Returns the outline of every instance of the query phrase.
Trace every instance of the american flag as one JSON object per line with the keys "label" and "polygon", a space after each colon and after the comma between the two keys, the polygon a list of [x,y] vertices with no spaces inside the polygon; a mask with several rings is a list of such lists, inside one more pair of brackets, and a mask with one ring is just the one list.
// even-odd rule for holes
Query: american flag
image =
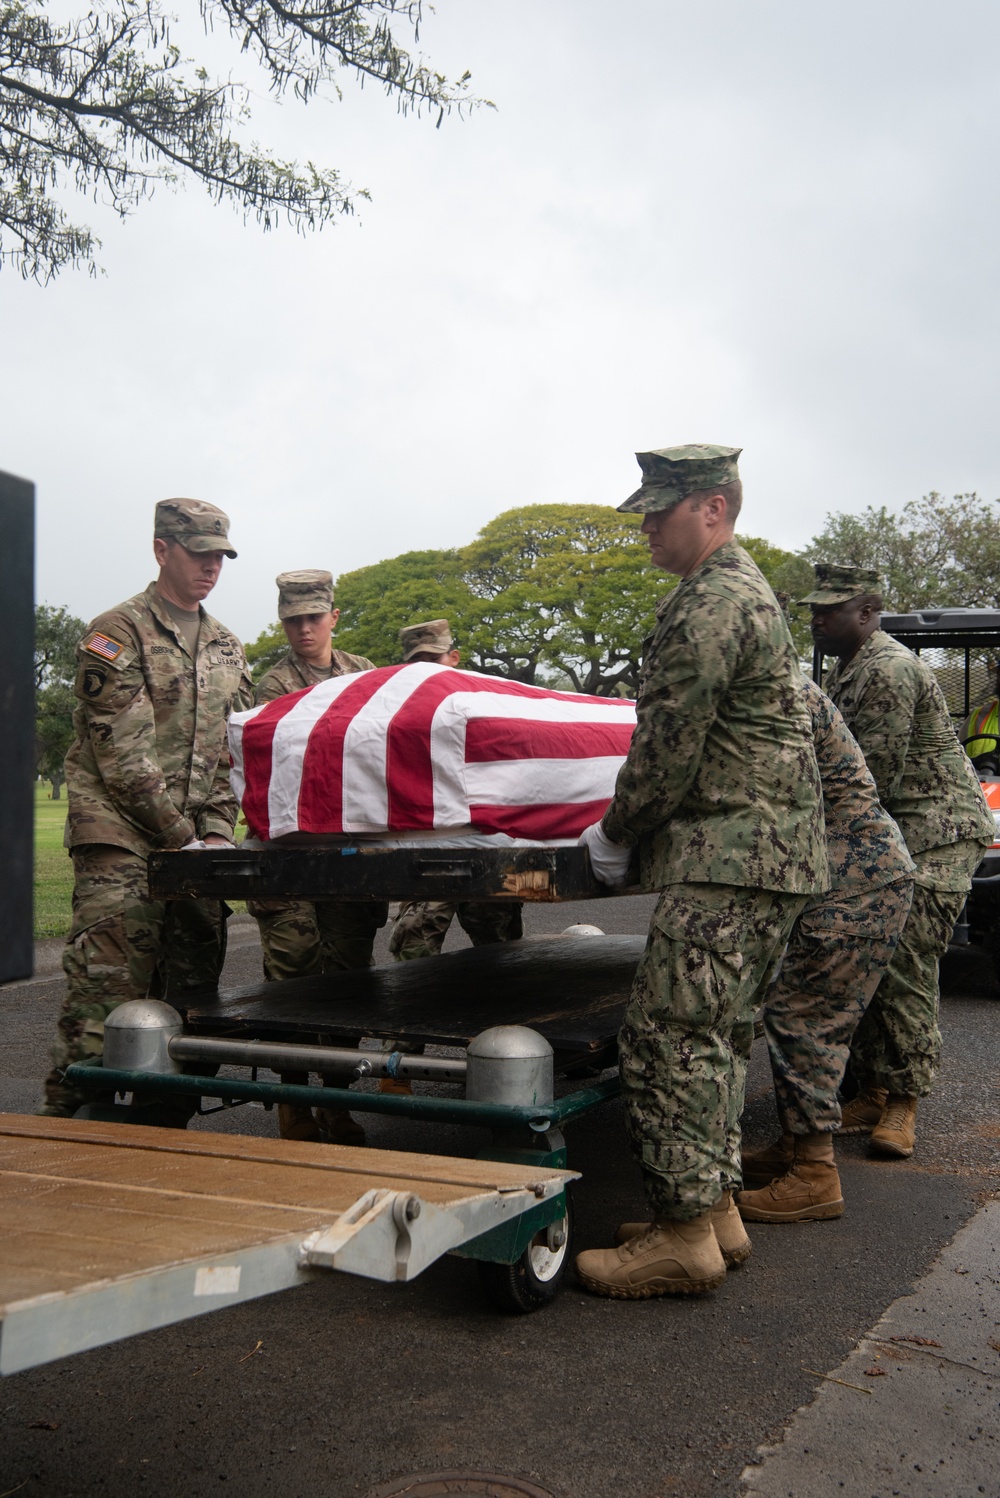
{"label": "american flag", "polygon": [[267,840],[293,833],[352,834],[472,827],[538,841],[575,837],[606,810],[635,726],[634,702],[557,691],[427,663],[413,663],[338,677],[232,717],[229,730],[233,786],[253,834]]}
{"label": "american flag", "polygon": [[94,633],[86,642],[84,649],[113,661],[122,653],[123,646],[100,633]]}

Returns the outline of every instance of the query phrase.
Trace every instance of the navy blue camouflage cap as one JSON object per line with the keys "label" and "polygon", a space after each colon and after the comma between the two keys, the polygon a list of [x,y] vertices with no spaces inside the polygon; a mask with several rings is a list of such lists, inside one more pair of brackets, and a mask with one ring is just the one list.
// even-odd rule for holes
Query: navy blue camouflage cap
{"label": "navy blue camouflage cap", "polygon": [[209,503],[189,498],[173,498],[158,502],[155,508],[154,538],[175,539],[190,552],[220,551],[232,560],[238,556],[232,548],[228,538],[229,517],[220,509]]}
{"label": "navy blue camouflage cap", "polygon": [[880,591],[880,580],[876,570],[852,565],[851,564],[814,564],[815,590],[800,600],[800,604],[818,606],[833,606],[866,595],[877,595]]}
{"label": "navy blue camouflage cap", "polygon": [[689,495],[738,480],[739,476],[737,461],[742,449],[738,447],[703,444],[688,444],[669,448],[635,454],[644,478],[641,487],[616,509],[620,512],[647,513],[671,509]]}

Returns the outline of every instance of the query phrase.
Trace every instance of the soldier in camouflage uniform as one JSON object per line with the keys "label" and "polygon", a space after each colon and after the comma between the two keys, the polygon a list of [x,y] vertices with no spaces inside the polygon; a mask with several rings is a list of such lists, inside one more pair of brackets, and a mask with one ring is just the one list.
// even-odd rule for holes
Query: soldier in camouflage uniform
{"label": "soldier in camouflage uniform", "polygon": [[231,843],[237,808],[230,787],[226,723],[229,713],[251,705],[251,687],[241,642],[200,606],[218,579],[224,557],[234,558],[224,512],[194,499],[160,501],[155,510],[154,549],[160,575],[144,592],[93,620],[80,643],[75,687],[74,741],[65,760],[69,802],[65,838],[74,863],[73,923],[62,963],[68,980],[42,1113],[70,1117],[86,1098],[63,1081],[62,1070],[72,1062],[101,1055],[106,1015],[122,1001],[216,984],[225,955],[225,907],[215,900],[152,901],[147,890],[146,861],[151,850]]}
{"label": "soldier in camouflage uniform", "polygon": [[732,537],[741,499],[736,448],[693,446],[638,454],[644,484],[620,509],[642,512],[653,564],[680,575],[682,581],[657,607],[657,626],[644,652],[635,733],[605,818],[582,835],[596,873],[607,882],[624,881],[631,848],[638,843],[641,883],[660,894],[618,1041],[629,1138],[641,1166],[651,1222],[635,1237],[625,1224],[616,1249],[585,1251],[576,1262],[582,1282],[600,1294],[627,1298],[704,1292],[721,1283],[727,1265],[745,1259],[751,1248],[731,1196],[741,1179],[735,1152],[756,995],[807,899],[828,887],[820,782],[799,665],[781,608],[756,565]]}
{"label": "soldier in camouflage uniform", "polygon": [[[372,966],[375,935],[388,918],[388,906],[383,903],[267,899],[248,901],[248,910],[258,921],[263,951],[264,976],[268,982]],[[332,574],[326,570],[308,569],[282,573],[277,577],[279,617],[291,648],[286,656],[264,674],[256,688],[255,700],[258,705],[335,677],[373,669],[371,660],[335,649],[331,639],[340,613],[334,605]],[[282,1137],[317,1140],[323,1137],[342,1143],[364,1143],[364,1132],[345,1110],[317,1110],[316,1116],[306,1107],[279,1105],[279,1127]],[[282,1080],[304,1083],[308,1078],[288,1073]]]}
{"label": "soldier in camouflage uniform", "polygon": [[[408,901],[401,904],[390,938],[390,952],[397,961],[407,961],[440,954],[452,921],[456,915],[462,928],[475,946],[519,939],[523,936],[522,905],[517,902],[474,902]],[[400,631],[401,657],[404,663],[420,661],[452,667],[458,667],[460,656],[446,618],[413,624]]]}
{"label": "soldier in camouflage uniform", "polygon": [[851,1039],[892,956],[911,905],[914,866],[897,825],[879,803],[876,786],[859,747],[836,708],[812,680],[804,681],[822,787],[831,883],[830,893],[811,901],[797,921],[777,977],[766,993],[763,1013],[782,1134],[773,1146],[742,1159],[743,1182],[762,1189],[742,1191],[736,1201],[744,1220],[778,1222],[831,1219],[843,1214],[843,1201],[832,1138],[842,1121],[838,1093],[848,1059]]}
{"label": "soldier in camouflage uniform", "polygon": [[940,1056],[938,966],[971,886],[971,876],[995,836],[994,821],[968,757],[960,747],[941,688],[927,664],[881,629],[877,573],[863,569],[830,564],[816,566],[816,590],[802,601],[811,605],[813,639],[824,653],[839,658],[827,681],[827,690],[862,749],[884,806],[897,822],[917,869],[911,911],[889,966],[855,1034],[851,1049],[851,1065],[862,1091],[844,1110],[841,1132],[870,1132],[873,1149],[882,1154],[903,1158],[913,1154],[918,1099],[929,1094]]}

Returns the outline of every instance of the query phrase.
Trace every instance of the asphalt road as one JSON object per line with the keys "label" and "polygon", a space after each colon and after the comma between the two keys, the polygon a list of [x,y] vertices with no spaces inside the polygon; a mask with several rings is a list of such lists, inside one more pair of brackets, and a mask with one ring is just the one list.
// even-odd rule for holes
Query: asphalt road
{"label": "asphalt road", "polygon": [[[907,1290],[1000,1180],[1000,1084],[996,1062],[1000,995],[989,967],[970,956],[947,967],[942,1018],[946,1056],[937,1093],[921,1111],[919,1149],[911,1162],[869,1161],[863,1139],[844,1139],[839,1147],[848,1212],[838,1222],[753,1229],[754,1256],[710,1299],[606,1302],[569,1287],[547,1312],[507,1319],[483,1303],[474,1263],[444,1258],[411,1286],[389,1287],[341,1275],[12,1377],[0,1385],[0,1494],[172,1498],[238,1490],[243,1498],[361,1498],[403,1474],[459,1469],[521,1476],[560,1498],[740,1495],[742,1469],[819,1386],[811,1370],[834,1370],[895,1298]],[[611,1105],[571,1128],[570,1161],[584,1175],[576,1191],[578,1248],[607,1245],[619,1221],[642,1215],[638,1174],[626,1151],[619,1107]],[[0,989],[0,1110],[32,1110],[62,986],[58,977]],[[574,906],[528,907],[528,932],[557,931],[574,919],[594,920],[610,932],[642,932],[652,901],[636,898]],[[412,1130],[372,1117],[370,1142],[450,1153],[476,1153],[481,1134],[437,1125]],[[750,1143],[763,1142],[775,1127],[765,1057],[756,1046],[744,1129]],[[235,927],[226,981],[250,981],[260,960],[251,927]],[[271,1134],[274,1115],[247,1108],[198,1124]]]}

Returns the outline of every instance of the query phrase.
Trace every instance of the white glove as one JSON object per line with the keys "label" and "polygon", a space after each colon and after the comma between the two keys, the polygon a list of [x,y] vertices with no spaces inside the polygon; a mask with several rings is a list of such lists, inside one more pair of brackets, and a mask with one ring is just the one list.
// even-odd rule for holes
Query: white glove
{"label": "white glove", "polygon": [[607,837],[600,822],[596,822],[585,829],[578,839],[578,844],[587,848],[593,873],[599,881],[610,886],[625,886],[633,849],[614,842]]}
{"label": "white glove", "polygon": [[194,838],[182,846],[180,851],[187,851],[202,850],[206,848],[205,842],[200,839]]}

